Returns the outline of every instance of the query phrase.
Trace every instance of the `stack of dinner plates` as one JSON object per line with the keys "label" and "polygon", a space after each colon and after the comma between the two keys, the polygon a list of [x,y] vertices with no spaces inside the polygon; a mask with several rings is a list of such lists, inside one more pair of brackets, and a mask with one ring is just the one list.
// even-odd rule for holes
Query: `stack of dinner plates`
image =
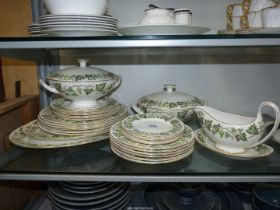
{"label": "stack of dinner plates", "polygon": [[130,161],[147,164],[158,164],[174,162],[189,156],[194,151],[194,137],[193,130],[177,118],[168,115],[158,114],[140,114],[136,115],[132,115],[126,118],[112,126],[110,132],[110,138],[111,148],[114,153],[120,157]]}
{"label": "stack of dinner plates", "polygon": [[33,121],[17,129],[10,134],[9,138],[11,142],[19,146],[31,148],[54,148],[72,146],[95,142],[109,138],[109,130],[112,125],[128,116],[128,111],[126,107],[115,100],[111,98],[106,98],[99,100],[97,106],[90,108],[74,108],[70,106],[71,102],[61,98],[52,101],[49,107],[47,107],[40,111],[38,118],[38,120]]}
{"label": "stack of dinner plates", "polygon": [[49,199],[51,200],[53,209],[59,210],[64,209],[84,209],[107,210],[113,210],[126,209],[131,199],[132,195],[131,187],[129,183],[103,182],[71,182],[66,181],[60,182],[49,183]]}
{"label": "stack of dinner plates", "polygon": [[106,15],[101,16],[79,15],[45,15],[40,17],[40,26],[42,33],[52,36],[104,36],[117,35],[118,33],[117,20],[109,16],[104,16]]}

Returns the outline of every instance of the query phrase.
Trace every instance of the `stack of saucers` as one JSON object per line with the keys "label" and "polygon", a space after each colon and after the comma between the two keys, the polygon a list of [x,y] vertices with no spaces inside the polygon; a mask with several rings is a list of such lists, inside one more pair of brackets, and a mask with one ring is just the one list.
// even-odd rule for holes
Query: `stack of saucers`
{"label": "stack of saucers", "polygon": [[49,197],[52,203],[53,209],[93,209],[97,210],[118,209],[126,209],[130,201],[132,194],[131,188],[129,183],[102,182],[68,182],[49,183]]}
{"label": "stack of saucers", "polygon": [[117,35],[118,33],[117,20],[109,16],[103,15],[99,16],[83,15],[45,15],[41,16],[39,21],[41,30],[44,33],[51,36],[104,36]]}
{"label": "stack of saucers", "polygon": [[19,146],[31,148],[54,148],[72,146],[95,142],[101,140],[108,139],[110,127],[115,123],[123,119],[128,116],[128,111],[126,107],[115,100],[111,98],[106,98],[99,100],[96,107],[84,109],[71,107],[71,102],[61,98],[52,101],[50,106],[40,111],[38,119],[13,131],[9,137],[11,142]]}
{"label": "stack of saucers", "polygon": [[136,115],[132,115],[126,118],[112,126],[110,132],[110,138],[111,148],[114,153],[124,159],[135,162],[147,164],[158,164],[174,162],[182,159],[190,155],[194,149],[194,135],[192,129],[185,125],[177,118],[168,115],[158,114],[140,114]]}

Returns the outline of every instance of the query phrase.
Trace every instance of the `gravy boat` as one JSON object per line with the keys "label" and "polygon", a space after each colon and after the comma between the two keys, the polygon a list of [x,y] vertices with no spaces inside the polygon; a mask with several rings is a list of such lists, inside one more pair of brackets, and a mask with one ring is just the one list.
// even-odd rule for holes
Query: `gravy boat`
{"label": "gravy boat", "polygon": [[[264,102],[259,105],[256,118],[242,116],[234,114],[227,113],[220,111],[208,106],[197,106],[192,108],[196,113],[202,128],[206,133],[210,140],[214,142],[216,147],[222,151],[229,153],[244,153],[247,149],[255,147],[262,144],[270,138],[278,128],[279,122],[280,111],[277,105],[271,102]],[[270,107],[274,110],[275,114],[275,119],[274,126],[268,134],[262,138],[264,131],[264,123],[262,115],[262,109],[267,106]]]}

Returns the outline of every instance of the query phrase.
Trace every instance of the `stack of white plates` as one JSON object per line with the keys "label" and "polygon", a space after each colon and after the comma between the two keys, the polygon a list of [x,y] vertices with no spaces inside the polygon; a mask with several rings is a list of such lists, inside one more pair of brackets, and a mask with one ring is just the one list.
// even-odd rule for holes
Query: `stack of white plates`
{"label": "stack of white plates", "polygon": [[40,28],[40,24],[38,23],[31,23],[28,27],[28,33],[32,36],[40,36],[44,35],[44,33],[43,35]]}
{"label": "stack of white plates", "polygon": [[9,138],[11,142],[19,146],[31,148],[53,148],[73,146],[78,145],[95,142],[109,138],[109,130],[112,125],[128,116],[128,111],[126,107],[115,100],[111,98],[105,98],[98,101],[98,106],[89,109],[75,108],[68,106],[72,103],[64,99],[57,99],[51,102],[51,105],[40,111],[38,119],[19,128],[12,132]]}
{"label": "stack of white plates", "polygon": [[40,27],[42,32],[50,36],[104,36],[117,35],[118,33],[117,20],[109,16],[100,16],[78,15],[46,15],[40,17]]}
{"label": "stack of white plates", "polygon": [[107,210],[113,210],[126,209],[131,199],[132,191],[129,183],[95,182],[60,182],[56,183],[49,183],[49,197],[52,202],[53,209],[59,210],[63,209],[84,209]]}
{"label": "stack of white plates", "polygon": [[177,118],[161,114],[139,114],[137,115],[132,115],[113,125],[110,131],[110,138],[111,148],[114,153],[124,159],[135,162],[147,164],[157,164],[175,162],[188,156],[194,151],[194,135],[192,129],[185,125]]}

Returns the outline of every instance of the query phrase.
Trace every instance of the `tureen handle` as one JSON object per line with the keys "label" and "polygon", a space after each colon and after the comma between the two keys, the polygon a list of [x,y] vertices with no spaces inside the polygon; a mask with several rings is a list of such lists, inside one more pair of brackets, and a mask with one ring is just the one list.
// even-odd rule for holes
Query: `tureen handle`
{"label": "tureen handle", "polygon": [[133,111],[138,114],[144,114],[144,112],[138,107],[134,104],[133,104],[130,106]]}
{"label": "tureen handle", "polygon": [[40,85],[41,85],[46,89],[51,92],[55,94],[59,94],[59,92],[54,88],[48,85],[43,81],[40,79],[39,80]]}
{"label": "tureen handle", "polygon": [[122,78],[119,74],[119,78],[114,85],[114,88],[112,89],[116,89],[121,85],[122,79]]}
{"label": "tureen handle", "polygon": [[88,62],[89,62],[89,59],[77,59],[77,60],[79,63],[81,68],[85,68],[86,67]]}
{"label": "tureen handle", "polygon": [[271,102],[262,102],[264,103],[260,104],[259,109],[258,107],[257,118],[263,117],[262,116],[262,109],[267,106],[271,107],[274,110],[275,114],[275,118],[274,125],[270,132],[262,139],[256,143],[246,148],[252,148],[258,146],[262,144],[270,138],[278,128],[280,120],[280,111],[277,105]]}

